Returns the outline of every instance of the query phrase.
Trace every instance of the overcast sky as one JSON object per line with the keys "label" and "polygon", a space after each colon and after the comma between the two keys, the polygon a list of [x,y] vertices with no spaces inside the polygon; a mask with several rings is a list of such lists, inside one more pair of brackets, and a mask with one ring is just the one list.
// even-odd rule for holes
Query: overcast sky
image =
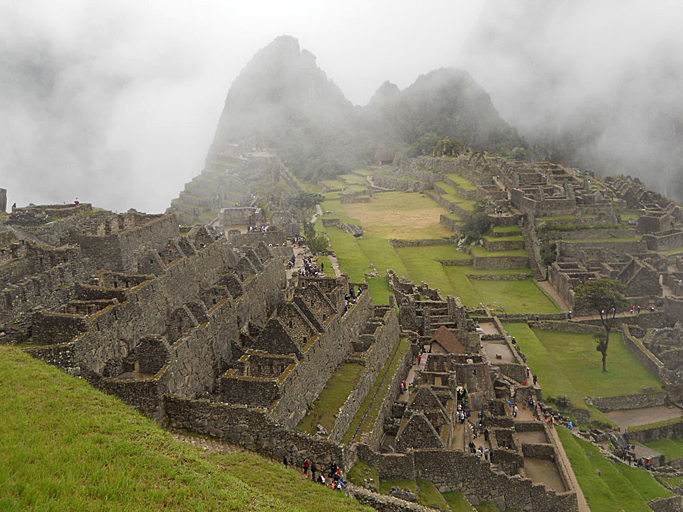
{"label": "overcast sky", "polygon": [[[113,210],[164,211],[186,182],[200,172],[230,85],[254,54],[279,35],[293,35],[353,103],[363,105],[386,79],[404,89],[421,74],[443,66],[464,66],[489,93],[504,119],[526,132],[572,122],[577,112],[601,113],[604,106],[622,109],[613,117],[614,125],[587,153],[629,158],[636,151],[647,161],[668,149],[653,143],[683,138],[681,85],[683,18],[680,2],[633,0],[411,0],[267,1],[187,0],[0,0],[0,186],[8,189],[9,204],[87,202]],[[643,168],[643,174],[656,175],[660,167]],[[673,163],[668,153],[662,166]],[[672,164],[667,173],[680,174]]]}
{"label": "overcast sky", "polygon": [[191,177],[200,172],[230,85],[252,56],[276,37],[285,34],[298,38],[301,46],[316,55],[318,64],[354,104],[365,104],[383,81],[390,80],[403,89],[419,75],[436,68],[452,65],[482,7],[483,1],[319,1],[172,1],[0,0],[0,155],[0,187],[8,188],[9,204],[85,202],[122,212],[131,207],[150,212],[163,211]]}

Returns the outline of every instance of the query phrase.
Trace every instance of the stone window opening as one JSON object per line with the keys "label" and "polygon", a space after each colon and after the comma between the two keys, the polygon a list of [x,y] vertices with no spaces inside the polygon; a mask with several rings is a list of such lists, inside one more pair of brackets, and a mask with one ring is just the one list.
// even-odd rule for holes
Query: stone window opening
{"label": "stone window opening", "polygon": [[215,298],[213,298],[213,304],[216,304],[217,303],[217,299]]}
{"label": "stone window opening", "polygon": [[307,338],[305,335],[303,338],[303,343],[306,343],[307,342]]}

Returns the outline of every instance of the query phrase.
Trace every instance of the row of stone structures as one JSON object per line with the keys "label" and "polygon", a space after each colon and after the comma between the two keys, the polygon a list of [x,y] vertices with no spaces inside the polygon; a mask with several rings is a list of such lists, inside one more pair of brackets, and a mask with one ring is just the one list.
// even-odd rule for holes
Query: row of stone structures
{"label": "row of stone structures", "polygon": [[[119,215],[94,211],[91,215],[72,215],[52,224],[52,230],[43,224],[23,225],[21,233],[3,234],[5,265],[8,287],[33,288],[33,294],[4,300],[3,315],[22,304],[31,354],[87,381],[169,426],[201,432],[279,459],[285,452],[295,464],[310,456],[323,463],[335,460],[348,470],[358,459],[385,460],[379,452],[403,375],[393,375],[390,392],[370,435],[351,447],[338,444],[400,336],[394,309],[373,306],[365,285],[349,283],[347,278],[307,278],[296,276],[288,285],[284,263],[293,255],[290,247],[269,248],[263,241],[251,246],[232,246],[199,226],[181,236],[174,215],[148,216],[135,212]],[[395,290],[406,322],[405,334],[415,341],[399,370],[406,373],[419,346],[441,328],[462,340],[460,354],[447,354],[449,343],[441,338],[442,355],[433,354],[419,376],[414,398],[402,409],[407,421],[397,436],[397,447],[406,452],[398,465],[380,463],[382,479],[406,469],[405,476],[433,479],[443,490],[461,490],[474,502],[493,500],[507,507],[522,503],[527,510],[575,510],[574,493],[558,493],[502,473],[461,451],[450,449],[454,386],[463,385],[471,389],[470,401],[483,403],[495,397],[497,383],[491,382],[489,364],[479,352],[474,323],[460,303],[452,297],[445,299],[426,286],[417,291],[397,282]],[[361,383],[344,406],[333,431],[326,439],[293,430],[341,362],[350,358],[367,366]],[[45,290],[41,275],[69,263],[79,270]],[[422,429],[437,431],[442,444],[426,447]],[[363,291],[349,309],[344,304],[352,286]],[[450,461],[447,469],[433,464],[434,457]],[[481,477],[480,486],[471,486],[474,473]],[[35,241],[23,238],[30,229]],[[70,244],[56,249],[47,245]]]}

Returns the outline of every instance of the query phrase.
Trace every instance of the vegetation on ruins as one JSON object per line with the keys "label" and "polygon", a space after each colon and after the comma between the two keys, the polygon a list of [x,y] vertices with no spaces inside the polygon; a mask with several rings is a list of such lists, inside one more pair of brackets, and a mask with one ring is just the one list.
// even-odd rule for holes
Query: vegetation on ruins
{"label": "vegetation on ruins", "polygon": [[594,279],[577,286],[575,290],[575,304],[577,309],[590,311],[598,314],[605,333],[599,333],[595,335],[596,345],[596,350],[602,354],[602,369],[606,372],[606,362],[610,331],[614,326],[617,313],[628,306],[628,301],[624,295],[626,288],[621,282],[610,279]]}
{"label": "vegetation on ruins", "polygon": [[431,131],[421,136],[411,145],[409,155],[412,157],[422,155],[427,155],[439,157],[441,156],[456,157],[466,152],[467,148],[463,143],[454,137],[441,137]]}
{"label": "vegetation on ruins", "polygon": [[491,220],[488,215],[482,212],[483,213],[478,213],[470,214],[465,220],[462,227],[462,232],[465,237],[465,243],[469,244],[477,241],[491,228]]}
{"label": "vegetation on ruins", "polygon": [[544,239],[541,244],[540,250],[541,260],[544,265],[548,266],[555,262],[557,258],[557,244],[549,239]]}
{"label": "vegetation on ruins", "polygon": [[158,510],[287,510],[291,511],[372,510],[355,501],[304,479],[296,472],[249,452],[208,455],[203,451],[175,440],[172,435],[116,398],[93,389],[86,381],[73,378],[13,347],[0,346],[0,407],[9,413],[0,417],[0,450],[4,456],[0,468],[0,509],[5,510]]}

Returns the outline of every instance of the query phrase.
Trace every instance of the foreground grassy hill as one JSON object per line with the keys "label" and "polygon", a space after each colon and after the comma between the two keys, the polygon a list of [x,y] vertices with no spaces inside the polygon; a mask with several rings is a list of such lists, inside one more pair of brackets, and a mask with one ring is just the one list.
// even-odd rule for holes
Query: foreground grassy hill
{"label": "foreground grassy hill", "polygon": [[13,347],[0,346],[0,454],[0,510],[196,510],[269,510],[288,511],[371,510],[326,488],[306,480],[298,473],[250,453],[205,456],[203,452],[179,442],[153,422],[133,411],[116,399],[92,389],[88,384],[34,359]]}

